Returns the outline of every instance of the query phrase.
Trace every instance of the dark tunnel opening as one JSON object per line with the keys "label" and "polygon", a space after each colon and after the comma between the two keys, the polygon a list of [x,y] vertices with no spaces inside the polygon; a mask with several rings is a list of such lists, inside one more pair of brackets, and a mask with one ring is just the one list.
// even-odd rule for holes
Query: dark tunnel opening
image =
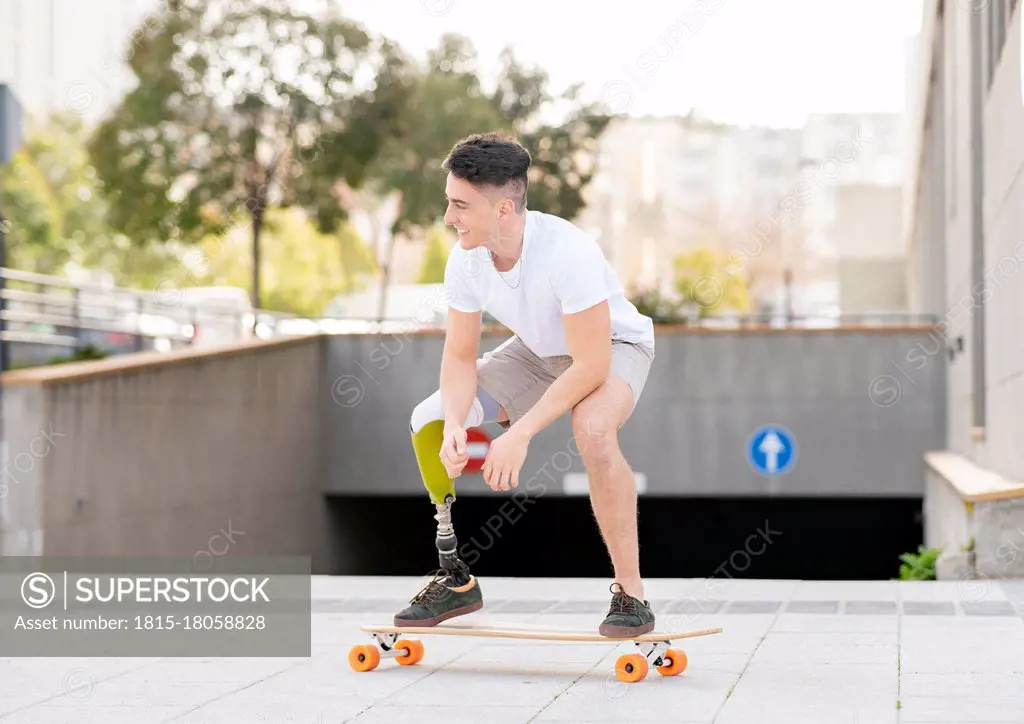
{"label": "dark tunnel opening", "polygon": [[[842,580],[884,580],[899,577],[899,554],[916,551],[923,538],[920,498],[690,498],[642,496],[639,501],[639,530],[641,573],[646,577]],[[528,577],[611,577],[612,568],[587,497],[550,497],[518,502],[496,495],[459,498],[451,508],[461,556],[477,575]],[[434,508],[425,496],[335,496],[327,499],[334,538],[335,575],[422,575],[437,567]]]}

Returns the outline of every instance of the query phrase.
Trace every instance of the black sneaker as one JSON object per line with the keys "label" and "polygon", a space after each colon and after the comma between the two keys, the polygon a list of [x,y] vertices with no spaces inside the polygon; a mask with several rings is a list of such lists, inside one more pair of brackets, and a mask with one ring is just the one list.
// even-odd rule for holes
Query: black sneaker
{"label": "black sneaker", "polygon": [[599,627],[599,632],[602,636],[613,637],[631,637],[651,632],[655,626],[655,617],[647,601],[642,601],[625,593],[620,584],[614,582],[610,588],[613,595],[608,615]]}
{"label": "black sneaker", "polygon": [[483,606],[481,587],[476,578],[469,575],[467,581],[453,580],[450,576],[450,572],[444,569],[439,569],[430,575],[435,577],[411,599],[409,606],[398,613],[394,619],[394,626],[412,626],[431,627],[451,618],[480,610]]}

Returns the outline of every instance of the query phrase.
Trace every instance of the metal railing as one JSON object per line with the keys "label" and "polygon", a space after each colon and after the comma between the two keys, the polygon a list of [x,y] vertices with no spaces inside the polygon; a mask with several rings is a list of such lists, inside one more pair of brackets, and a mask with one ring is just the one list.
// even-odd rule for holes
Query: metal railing
{"label": "metal railing", "polygon": [[276,337],[281,320],[296,319],[295,315],[250,308],[242,297],[211,297],[209,288],[162,288],[158,292],[123,288],[102,284],[76,282],[63,278],[0,267],[0,317],[4,323],[1,337],[7,348],[9,368],[44,364],[55,357],[70,357],[89,346],[107,355],[150,350],[166,351],[185,346],[202,346],[238,342],[257,337]]}
{"label": "metal railing", "polygon": [[683,314],[678,318],[655,319],[655,324],[673,324],[701,328],[769,328],[794,329],[836,328],[851,327],[889,327],[933,325],[938,321],[936,315],[885,311],[861,313],[788,313],[781,311],[767,311],[759,313],[740,313],[721,312],[702,317],[697,314]]}
{"label": "metal railing", "polygon": [[[321,333],[404,333],[416,329],[444,328],[444,310],[428,320],[421,303],[407,316],[397,315],[382,321],[350,315],[307,319],[279,312],[252,309],[243,290],[228,287],[216,288],[161,287],[158,291],[122,288],[106,284],[88,283],[0,267],[0,314],[5,330],[0,334],[8,359],[5,367],[32,366],[74,356],[88,346],[105,355],[151,350],[166,351],[182,347],[237,343],[247,339]],[[934,325],[938,320],[932,315],[882,311],[862,314],[788,314],[778,309],[742,314],[723,312],[702,318],[695,310],[680,310],[679,319],[655,319],[658,324],[681,324],[691,328],[716,329],[786,328],[795,329]],[[484,321],[496,323],[488,314]]]}

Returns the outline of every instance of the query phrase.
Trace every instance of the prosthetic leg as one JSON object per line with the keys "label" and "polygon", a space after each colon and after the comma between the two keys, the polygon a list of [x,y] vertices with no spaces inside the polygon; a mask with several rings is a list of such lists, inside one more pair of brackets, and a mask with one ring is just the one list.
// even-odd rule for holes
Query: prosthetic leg
{"label": "prosthetic leg", "polygon": [[439,458],[439,453],[442,443],[444,422],[438,419],[427,423],[420,431],[411,430],[413,446],[423,481],[436,510],[437,530],[435,540],[435,544],[438,551],[440,568],[447,572],[455,585],[464,585],[470,581],[469,567],[457,557],[457,540],[451,518],[451,507],[456,499],[454,481],[449,478],[445,469]]}
{"label": "prosthetic leg", "polygon": [[[410,432],[417,463],[425,486],[436,511],[437,528],[435,540],[440,568],[434,579],[411,600],[411,605],[395,616],[395,626],[432,626],[449,618],[479,610],[483,604],[479,585],[457,553],[458,542],[452,522],[451,508],[456,498],[454,482],[448,475],[438,455],[443,441],[444,410],[439,391],[416,406],[411,418]],[[480,390],[464,426],[469,428],[497,418],[499,406],[485,393]]]}

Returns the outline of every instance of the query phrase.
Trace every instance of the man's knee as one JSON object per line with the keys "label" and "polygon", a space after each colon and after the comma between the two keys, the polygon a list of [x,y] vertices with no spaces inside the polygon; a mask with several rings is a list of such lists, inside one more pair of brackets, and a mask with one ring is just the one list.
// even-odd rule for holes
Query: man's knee
{"label": "man's knee", "polygon": [[[440,390],[436,390],[432,395],[422,401],[413,409],[410,420],[410,429],[414,434],[431,422],[445,420],[444,407]],[[466,419],[463,424],[463,428],[477,427],[485,421],[485,410],[479,394],[474,398]]]}
{"label": "man's knee", "polygon": [[416,433],[423,429],[430,422],[444,419],[444,410],[440,390],[437,390],[430,396],[422,401],[413,409],[410,420],[410,428],[411,432]]}
{"label": "man's knee", "polygon": [[618,447],[618,427],[608,414],[602,414],[601,409],[584,408],[575,410],[572,416],[572,424],[575,439],[581,455],[585,463],[594,463],[599,464],[606,461],[615,454]]}

